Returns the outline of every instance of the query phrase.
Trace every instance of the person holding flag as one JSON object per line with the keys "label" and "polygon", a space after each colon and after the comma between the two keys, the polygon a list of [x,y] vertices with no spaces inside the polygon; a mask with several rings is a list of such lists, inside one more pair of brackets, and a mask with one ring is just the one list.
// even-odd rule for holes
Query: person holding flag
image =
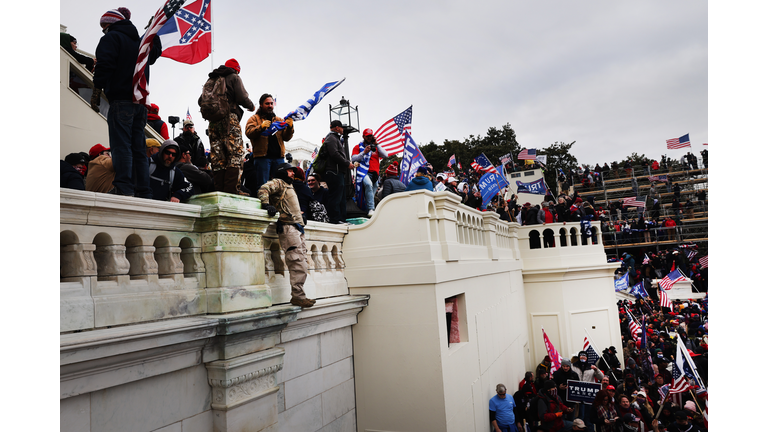
{"label": "person holding flag", "polygon": [[[144,101],[135,104],[133,80],[138,58],[141,39],[135,26],[130,20],[131,12],[126,8],[122,7],[108,11],[101,16],[99,23],[104,33],[98,44],[95,54],[97,59],[93,78],[94,90],[90,103],[93,110],[99,112],[102,90],[110,103],[107,120],[112,161],[115,173],[114,186],[108,193],[127,196],[135,196],[152,199],[152,192],[149,185],[149,170],[144,131],[147,121],[147,108]],[[148,53],[147,63],[143,71],[147,83],[149,79],[149,68],[160,56],[162,49],[160,38],[154,38]]]}
{"label": "person holding flag", "polygon": [[[274,97],[270,94],[265,93],[259,99],[259,106],[255,113],[250,117],[246,125],[245,134],[251,141],[253,151],[252,162],[256,170],[256,179],[255,190],[257,190],[265,183],[273,177],[272,173],[280,166],[285,163],[285,142],[290,140],[294,135],[293,119],[289,118],[285,119],[277,116],[274,111],[276,103]],[[274,123],[285,121],[286,127],[274,133],[265,135],[261,134]]]}
{"label": "person holding flag", "polygon": [[374,212],[374,193],[378,186],[378,182],[380,166],[380,160],[389,156],[383,146],[378,146],[372,129],[368,128],[363,131],[363,141],[352,149],[352,154],[351,161],[359,163],[357,170],[355,186],[357,203],[361,210],[366,210],[370,218]]}

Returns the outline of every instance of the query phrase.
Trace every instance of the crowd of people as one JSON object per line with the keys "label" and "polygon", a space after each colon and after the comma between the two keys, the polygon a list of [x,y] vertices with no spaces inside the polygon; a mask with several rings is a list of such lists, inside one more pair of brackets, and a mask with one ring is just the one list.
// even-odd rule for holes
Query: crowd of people
{"label": "crowd of people", "polygon": [[[655,300],[638,298],[634,303],[626,300],[617,302],[623,346],[620,352],[613,346],[603,349],[597,361],[590,359],[586,350],[560,360],[560,367],[553,371],[551,358],[547,355],[533,373],[528,371],[515,389],[508,394],[506,384],[496,385],[496,394],[489,402],[489,412],[492,431],[544,431],[549,432],[572,431],[619,432],[655,431],[694,432],[708,430],[708,417],[706,388],[708,381],[708,317],[706,300],[676,300],[668,307],[661,307]],[[601,384],[591,403],[568,401],[568,381]],[[696,385],[696,381],[685,374],[676,377],[675,365],[679,339],[691,358],[702,385]],[[634,332],[630,322],[644,316],[645,328]],[[681,389],[666,392],[670,387]]]}

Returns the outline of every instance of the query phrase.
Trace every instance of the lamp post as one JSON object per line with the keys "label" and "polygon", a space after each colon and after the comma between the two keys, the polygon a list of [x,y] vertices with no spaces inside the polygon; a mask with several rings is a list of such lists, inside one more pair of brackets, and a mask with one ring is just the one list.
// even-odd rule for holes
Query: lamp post
{"label": "lamp post", "polygon": [[[329,113],[330,121],[339,120],[343,126],[343,137],[342,139],[344,151],[347,158],[351,157],[349,142],[349,134],[360,132],[359,125],[359,114],[357,106],[352,107],[349,101],[342,96],[342,98],[338,105],[334,107],[329,104]],[[352,218],[365,217],[367,213],[361,210],[355,203],[353,199],[355,190],[354,185],[354,179],[347,170],[345,176],[345,183],[347,190],[347,217]]]}

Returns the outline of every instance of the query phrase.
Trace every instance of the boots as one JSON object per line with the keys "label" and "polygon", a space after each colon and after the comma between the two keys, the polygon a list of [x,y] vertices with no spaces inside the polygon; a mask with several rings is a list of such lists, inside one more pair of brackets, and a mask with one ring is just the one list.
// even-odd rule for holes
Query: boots
{"label": "boots", "polygon": [[224,192],[224,184],[225,170],[216,170],[218,171],[213,171],[213,175],[214,191],[220,192]]}
{"label": "boots", "polygon": [[292,297],[290,301],[291,304],[297,306],[304,308],[308,308],[313,306],[316,302],[316,301],[311,299],[305,298]]}

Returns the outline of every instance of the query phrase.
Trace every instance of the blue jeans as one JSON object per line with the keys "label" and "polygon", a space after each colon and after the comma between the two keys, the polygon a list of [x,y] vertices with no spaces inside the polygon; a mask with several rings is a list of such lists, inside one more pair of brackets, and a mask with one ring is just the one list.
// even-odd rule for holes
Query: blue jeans
{"label": "blue jeans", "polygon": [[149,183],[148,159],[146,155],[146,139],[144,133],[147,117],[146,107],[142,104],[135,104],[127,100],[111,101],[107,117],[110,146],[115,174],[113,185],[124,195],[133,195],[144,198],[153,198]]}
{"label": "blue jeans", "polygon": [[285,162],[284,158],[273,158],[259,157],[253,159],[254,166],[256,170],[256,189],[251,192],[255,192],[265,183],[270,180],[270,175],[272,171]]}
{"label": "blue jeans", "polygon": [[363,179],[363,184],[365,199],[367,210],[374,210],[374,192],[375,188],[370,175],[366,175]]}
{"label": "blue jeans", "polygon": [[346,191],[345,178],[344,174],[338,174],[328,171],[324,176],[328,189],[326,210],[331,223],[346,222]]}

